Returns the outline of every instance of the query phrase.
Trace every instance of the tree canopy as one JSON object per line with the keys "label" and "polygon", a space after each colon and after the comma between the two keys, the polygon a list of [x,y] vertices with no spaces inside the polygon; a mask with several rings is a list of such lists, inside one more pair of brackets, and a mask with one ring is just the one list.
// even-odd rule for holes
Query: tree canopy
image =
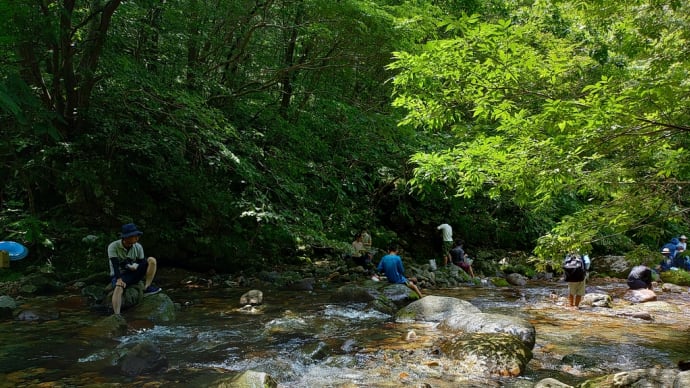
{"label": "tree canopy", "polygon": [[641,1],[612,4],[593,1],[567,2],[554,1],[513,8],[508,18],[488,19],[476,14],[447,20],[441,24],[450,36],[429,42],[418,52],[399,52],[389,68],[400,71],[395,80],[395,105],[405,109],[404,123],[428,131],[448,131],[454,134],[455,143],[444,149],[416,153],[412,160],[416,165],[413,187],[422,192],[430,185],[443,184],[453,189],[452,195],[470,198],[485,196],[497,203],[512,203],[531,214],[552,219],[552,226],[540,238],[535,252],[545,257],[560,257],[563,251],[575,249],[591,250],[593,245],[605,246],[610,251],[624,251],[638,242],[652,245],[687,226],[688,145],[688,96],[687,71],[688,7],[680,2],[649,2]]}
{"label": "tree canopy", "polygon": [[[359,228],[369,227],[382,244],[389,239],[407,240],[406,249],[430,256],[435,225],[449,221],[470,246],[494,245],[531,250],[547,261],[575,248],[619,253],[643,245],[651,248],[687,227],[688,139],[688,5],[677,1],[636,1],[613,5],[598,1],[350,0],[132,1],[108,0],[11,0],[0,3],[0,52],[0,127],[2,160],[0,198],[3,237],[32,244],[32,252],[69,267],[92,269],[102,268],[102,244],[115,237],[120,223],[135,222],[145,230],[147,248],[175,263],[235,270],[300,259],[303,247],[346,246]],[[85,235],[95,235],[98,242],[84,253]]]}

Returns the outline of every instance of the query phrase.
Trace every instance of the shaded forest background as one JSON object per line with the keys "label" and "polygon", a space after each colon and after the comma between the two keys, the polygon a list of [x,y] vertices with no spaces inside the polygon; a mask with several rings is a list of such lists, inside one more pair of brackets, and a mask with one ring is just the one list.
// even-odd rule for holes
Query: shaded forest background
{"label": "shaded forest background", "polygon": [[117,237],[121,223],[135,222],[144,232],[145,249],[166,265],[233,271],[299,262],[323,247],[343,252],[360,229],[368,227],[378,248],[395,239],[418,260],[438,257],[438,223],[449,222],[470,251],[489,247],[533,251],[539,265],[546,265],[572,248],[604,253],[651,252],[675,234],[687,233],[688,131],[688,6],[681,2],[639,1],[610,5],[595,1],[492,1],[156,0],[10,0],[0,3],[0,105],[0,182],[0,239],[21,241],[31,248],[31,260],[74,271],[102,271],[106,244]]}

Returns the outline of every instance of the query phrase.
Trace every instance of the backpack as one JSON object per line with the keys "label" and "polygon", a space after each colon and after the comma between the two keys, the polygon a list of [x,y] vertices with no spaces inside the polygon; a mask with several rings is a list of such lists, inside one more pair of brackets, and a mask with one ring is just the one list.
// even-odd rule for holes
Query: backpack
{"label": "backpack", "polygon": [[567,254],[563,263],[563,268],[566,282],[579,282],[585,280],[586,274],[586,270],[584,261],[582,257],[578,254]]}

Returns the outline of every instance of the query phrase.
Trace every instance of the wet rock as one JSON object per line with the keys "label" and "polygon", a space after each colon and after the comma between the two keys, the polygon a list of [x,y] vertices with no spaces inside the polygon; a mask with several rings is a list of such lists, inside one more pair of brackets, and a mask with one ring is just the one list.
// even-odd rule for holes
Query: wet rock
{"label": "wet rock", "polygon": [[650,313],[638,311],[639,312],[621,312],[615,315],[626,317],[629,317],[639,319],[650,321],[653,321],[654,319]]}
{"label": "wet rock", "polygon": [[121,373],[127,376],[133,377],[156,372],[168,367],[168,359],[162,354],[157,346],[150,342],[146,341],[141,343],[136,344],[128,350],[125,356],[118,361]]}
{"label": "wet rock", "polygon": [[246,292],[240,297],[239,304],[243,306],[248,305],[261,305],[263,302],[263,292],[259,290],[254,289]]}
{"label": "wet rock", "polygon": [[466,301],[457,298],[429,295],[419,300],[412,302],[398,311],[396,315],[396,321],[400,322],[407,321],[439,322],[448,317],[454,315],[462,315],[473,314],[482,312],[477,307]]}
{"label": "wet rock", "polygon": [[675,379],[673,383],[673,388],[681,388],[690,387],[690,371],[683,371],[678,374]]}
{"label": "wet rock", "polygon": [[581,301],[581,305],[587,306],[588,305],[594,307],[598,307],[611,308],[613,304],[613,301],[611,296],[607,294],[599,293],[586,293]]}
{"label": "wet rock", "polygon": [[573,386],[563,383],[553,378],[547,378],[539,381],[534,385],[534,388],[573,388]]}
{"label": "wet rock", "polygon": [[661,287],[661,288],[663,292],[677,293],[683,293],[687,292],[687,287],[684,287],[680,286],[670,283],[664,283]]}
{"label": "wet rock", "polygon": [[243,388],[251,388],[255,387],[270,388],[275,388],[278,386],[276,380],[266,373],[249,370],[236,374],[229,373],[217,374],[211,374],[195,378],[189,381],[188,386],[193,387],[226,388],[224,387]]}
{"label": "wet rock", "polygon": [[322,341],[318,341],[320,342],[306,344],[304,348],[302,349],[303,353],[307,355],[310,359],[317,360],[322,360],[329,356],[331,352],[329,345]]}
{"label": "wet rock", "polygon": [[372,288],[367,288],[353,284],[349,284],[340,287],[332,294],[331,299],[336,302],[341,302],[345,303],[352,302],[369,302],[375,299],[380,292]]}
{"label": "wet rock", "polygon": [[149,320],[155,323],[163,323],[175,321],[176,316],[176,309],[175,305],[168,295],[162,292],[160,293],[144,297],[142,299],[140,303],[127,312],[128,319],[134,319]]}
{"label": "wet rock", "polygon": [[611,374],[588,380],[581,384],[580,387],[595,388],[632,387],[687,387],[687,385],[675,385],[676,379],[681,372],[674,369],[664,369],[650,368],[648,369],[638,369]]}
{"label": "wet rock", "polygon": [[518,376],[522,374],[527,364],[532,359],[532,351],[518,338],[510,334],[484,333],[467,333],[447,340],[443,340],[439,345],[442,352],[448,357],[465,366],[469,366],[474,374],[497,376]]}
{"label": "wet rock", "polygon": [[598,365],[598,361],[590,357],[585,356],[577,354],[572,354],[564,356],[561,360],[563,364],[573,367],[579,367],[582,369],[592,369]]}
{"label": "wet rock", "polygon": [[385,298],[397,305],[401,307],[405,305],[411,301],[409,300],[416,300],[420,297],[412,290],[404,284],[395,284],[383,283],[387,285],[383,288],[382,293]]}
{"label": "wet rock", "polygon": [[88,339],[101,338],[115,338],[124,335],[127,331],[128,327],[127,322],[121,315],[114,315],[114,314],[101,319],[82,329],[79,334],[79,337]]}
{"label": "wet rock", "polygon": [[657,300],[657,295],[652,290],[646,289],[639,289],[637,290],[629,290],[625,293],[624,298],[629,301],[635,303],[643,303]]}
{"label": "wet rock", "polygon": [[12,318],[13,312],[17,307],[16,301],[11,297],[3,294],[0,298],[0,319],[8,319]]}
{"label": "wet rock", "polygon": [[526,285],[527,281],[527,278],[522,275],[518,273],[512,273],[506,276],[506,281],[511,285],[518,286],[522,287]]}
{"label": "wet rock", "polygon": [[479,313],[473,314],[453,315],[444,319],[439,326],[441,329],[453,331],[461,331],[469,333],[480,333],[495,334],[502,333],[514,336],[525,344],[525,346],[531,350],[534,346],[536,338],[536,331],[533,325],[524,319],[516,317],[499,314]]}
{"label": "wet rock", "polygon": [[23,310],[17,315],[16,319],[20,321],[37,321],[41,322],[45,321],[56,320],[58,319],[60,315],[58,311],[45,311],[27,310]]}

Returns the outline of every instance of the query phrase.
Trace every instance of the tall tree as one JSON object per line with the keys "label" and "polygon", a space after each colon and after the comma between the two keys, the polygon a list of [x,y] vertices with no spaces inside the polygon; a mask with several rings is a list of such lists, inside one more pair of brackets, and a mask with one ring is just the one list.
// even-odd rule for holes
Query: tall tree
{"label": "tall tree", "polygon": [[401,123],[432,131],[452,131],[456,136],[456,147],[415,154],[416,175],[412,183],[417,188],[444,183],[455,189],[456,195],[471,197],[481,195],[497,200],[507,200],[532,212],[548,213],[554,222],[552,230],[541,236],[536,252],[544,258],[558,258],[563,251],[622,242],[643,242],[653,245],[687,223],[687,186],[690,167],[686,159],[688,87],[679,77],[688,66],[686,41],[690,30],[687,4],[640,1],[616,4],[585,2],[535,2],[511,11],[511,20],[499,21],[484,20],[479,16],[466,16],[445,25],[456,36],[428,42],[420,52],[398,52],[391,68],[401,72],[395,77],[396,103],[408,113]]}

